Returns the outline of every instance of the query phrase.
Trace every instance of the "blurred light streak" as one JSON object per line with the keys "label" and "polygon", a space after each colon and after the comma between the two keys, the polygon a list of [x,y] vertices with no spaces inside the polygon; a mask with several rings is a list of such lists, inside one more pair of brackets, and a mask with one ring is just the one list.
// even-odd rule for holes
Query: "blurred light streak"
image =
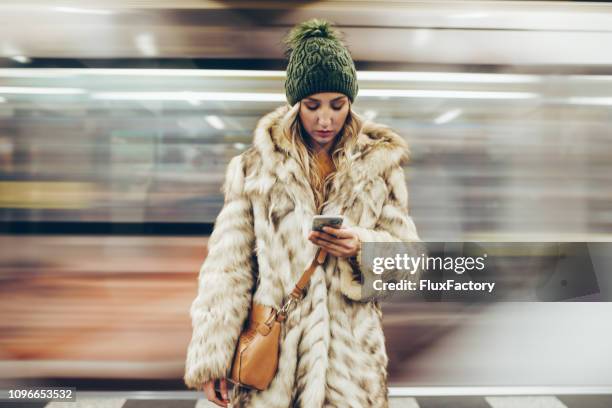
{"label": "blurred light streak", "polygon": [[485,18],[489,16],[489,14],[488,13],[480,12],[476,12],[472,13],[464,13],[451,15],[447,16],[450,18],[463,19],[476,19]]}
{"label": "blurred light streak", "polygon": [[68,13],[83,14],[90,14],[109,15],[114,13],[110,10],[96,9],[80,8],[72,7],[54,7],[53,10],[60,12]]}
{"label": "blurred light streak", "polygon": [[364,112],[363,115],[365,118],[366,119],[371,121],[375,119],[376,118],[378,114],[375,110],[369,109]]}
{"label": "blurred light streak", "polygon": [[216,129],[221,130],[225,129],[225,125],[223,121],[218,116],[214,115],[206,115],[205,118],[206,122],[211,126]]}
{"label": "blurred light streak", "polygon": [[148,33],[143,33],[136,36],[135,41],[136,45],[142,54],[146,56],[154,56],[158,55],[158,52],[154,37]]}
{"label": "blurred light streak", "polygon": [[[0,69],[0,76],[7,77],[67,77],[76,75],[97,76],[139,76],[203,77],[238,78],[274,78],[281,79],[285,77],[285,71],[262,70],[204,69],[200,70],[188,69],[119,69],[93,68],[89,69],[73,68],[62,69],[50,68],[33,69],[27,68],[18,69],[12,68]],[[490,83],[540,83],[547,76],[541,75],[512,74],[470,73],[444,72],[415,72],[393,71],[357,71],[358,81],[399,81],[432,82]],[[612,80],[612,76],[582,75],[575,76],[575,80]]]}
{"label": "blurred light streak", "polygon": [[526,92],[507,92],[485,91],[468,91],[446,90],[411,90],[389,89],[361,89],[358,96],[373,97],[386,97],[409,98],[446,98],[469,99],[531,99],[539,97],[539,94]]}
{"label": "blurred light streak", "polygon": [[542,76],[535,75],[513,74],[466,73],[442,72],[412,72],[366,71],[358,71],[357,76],[360,81],[403,81],[426,82],[451,82],[474,83],[536,83],[542,81]]}
{"label": "blurred light streak", "polygon": [[436,118],[434,121],[437,124],[442,124],[451,121],[456,118],[462,113],[462,109],[455,109],[446,112]]}
{"label": "blurred light streak", "polygon": [[196,100],[219,101],[235,101],[264,102],[282,102],[286,100],[286,96],[281,93],[249,93],[227,92],[182,92],[98,92],[91,95],[92,99],[111,100],[166,100],[185,101]]}
{"label": "blurred light streak", "polygon": [[80,94],[85,93],[85,90],[76,88],[47,88],[25,87],[0,87],[0,93],[7,94],[71,94]]}
{"label": "blurred light streak", "polygon": [[31,62],[30,58],[27,57],[23,55],[16,55],[12,57],[11,58],[11,59],[17,62],[24,64]]}
{"label": "blurred light streak", "polygon": [[568,103],[572,104],[585,105],[593,105],[608,106],[612,106],[612,97],[571,97],[566,99]]}

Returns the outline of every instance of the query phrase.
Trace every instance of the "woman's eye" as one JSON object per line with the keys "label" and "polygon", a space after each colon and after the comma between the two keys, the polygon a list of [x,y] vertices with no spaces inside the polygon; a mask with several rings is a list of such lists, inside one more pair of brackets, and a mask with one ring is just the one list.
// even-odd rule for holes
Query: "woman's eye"
{"label": "woman's eye", "polygon": [[339,105],[341,106],[333,106],[331,107],[335,110],[341,110],[343,107],[343,105]]}
{"label": "woman's eye", "polygon": [[306,105],[307,109],[311,110],[312,111],[316,110],[319,107],[315,106],[312,106]]}

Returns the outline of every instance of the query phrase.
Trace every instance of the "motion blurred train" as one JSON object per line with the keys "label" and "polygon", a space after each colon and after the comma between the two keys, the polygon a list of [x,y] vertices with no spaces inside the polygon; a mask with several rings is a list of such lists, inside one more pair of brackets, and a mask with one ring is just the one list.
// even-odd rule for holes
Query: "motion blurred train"
{"label": "motion blurred train", "polygon": [[[360,88],[354,109],[366,119],[388,124],[409,142],[412,162],[406,167],[411,213],[423,240],[433,242],[610,242],[612,235],[612,7],[606,3],[493,1],[322,1],[316,2],[100,1],[61,6],[46,1],[24,0],[0,3],[0,351],[0,385],[26,381],[80,381],[96,388],[114,380],[180,383],[190,333],[189,306],[196,293],[198,270],[206,255],[206,243],[224,199],[220,187],[227,162],[250,146],[254,127],[262,115],[285,103],[283,37],[295,23],[314,17],[329,19],[341,30],[356,62]],[[409,302],[400,297],[383,303],[391,385],[610,385],[611,307],[594,293],[586,293],[570,302],[471,303],[453,302]],[[612,287],[605,250],[592,257],[600,291]]]}

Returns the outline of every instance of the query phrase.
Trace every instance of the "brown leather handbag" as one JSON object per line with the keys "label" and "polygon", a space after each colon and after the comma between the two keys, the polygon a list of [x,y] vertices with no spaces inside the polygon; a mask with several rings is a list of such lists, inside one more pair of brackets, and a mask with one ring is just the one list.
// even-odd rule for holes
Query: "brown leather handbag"
{"label": "brown leather handbag", "polygon": [[246,327],[239,337],[234,357],[229,380],[235,384],[248,388],[263,390],[267,389],[278,369],[281,328],[281,324],[286,318],[288,313],[302,298],[304,289],[318,265],[323,263],[327,252],[319,248],[314,258],[307,269],[303,273],[287,300],[279,310],[253,302]]}

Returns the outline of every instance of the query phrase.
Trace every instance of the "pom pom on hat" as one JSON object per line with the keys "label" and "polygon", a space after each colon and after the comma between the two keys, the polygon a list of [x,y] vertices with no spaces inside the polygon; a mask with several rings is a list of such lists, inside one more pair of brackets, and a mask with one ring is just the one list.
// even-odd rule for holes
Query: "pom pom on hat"
{"label": "pom pom on hat", "polygon": [[324,20],[317,19],[313,19],[304,22],[294,27],[285,39],[285,43],[287,46],[287,51],[289,52],[296,48],[303,40],[314,37],[325,38],[333,40],[340,41],[340,37],[338,32],[332,28],[330,23]]}

